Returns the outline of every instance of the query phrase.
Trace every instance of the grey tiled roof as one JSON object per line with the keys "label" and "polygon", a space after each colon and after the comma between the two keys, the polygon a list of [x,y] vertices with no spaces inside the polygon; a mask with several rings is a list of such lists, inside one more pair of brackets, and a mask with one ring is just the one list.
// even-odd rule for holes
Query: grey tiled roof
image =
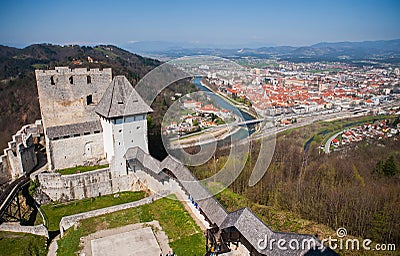
{"label": "grey tiled roof", "polygon": [[163,175],[163,169],[168,169],[177,179],[181,185],[192,197],[198,204],[210,222],[216,224],[220,230],[233,229],[237,230],[245,240],[249,243],[252,248],[262,255],[337,255],[335,252],[327,248],[323,248],[326,251],[312,250],[308,248],[300,248],[296,250],[283,250],[278,247],[276,243],[272,250],[268,246],[265,248],[259,248],[259,240],[267,238],[269,242],[272,239],[277,242],[278,240],[283,239],[288,243],[293,240],[297,241],[300,245],[304,242],[313,241],[317,247],[321,244],[314,236],[304,234],[290,233],[274,232],[248,208],[244,208],[234,212],[228,213],[226,210],[202,184],[193,175],[180,161],[170,156],[164,159],[161,163],[157,160],[150,160],[154,158],[138,147],[135,148],[129,149],[125,156],[128,161],[134,159],[140,162],[155,174]]}
{"label": "grey tiled roof", "polygon": [[[313,246],[313,241],[318,249],[320,242],[316,238],[311,235],[292,233],[274,232],[248,208],[244,208],[229,214],[220,227],[220,229],[224,229],[234,227],[260,254],[269,255],[303,255],[311,250],[307,246],[309,240]],[[293,240],[298,241],[300,245],[304,242],[306,246],[303,248],[299,248],[295,250],[280,250],[276,243],[271,249],[268,245],[266,248],[259,248],[258,243],[261,240],[265,239],[267,237],[268,241],[278,241],[283,238],[287,244],[284,246],[289,247],[288,243]]]}
{"label": "grey tiled roof", "polygon": [[193,198],[198,204],[207,217],[211,222],[216,224],[220,226],[228,214],[224,207],[217,201],[214,197],[193,175],[190,170],[185,167],[182,163],[175,159],[171,156],[169,156],[163,160],[161,164],[162,169],[168,169],[177,177],[178,181],[182,186]]}
{"label": "grey tiled roof", "polygon": [[152,112],[152,110],[143,100],[130,83],[125,76],[115,76],[109,86],[106,90],[102,98],[96,107],[95,112],[102,116],[106,118],[115,118],[125,116],[141,114]]}
{"label": "grey tiled roof", "polygon": [[156,170],[158,175],[158,171],[160,168],[160,162],[156,159],[151,156],[152,155],[147,154],[139,147],[132,147],[127,150],[127,151],[124,156],[125,160],[135,159],[140,162],[143,167],[147,169],[152,171]]}
{"label": "grey tiled roof", "polygon": [[84,135],[85,134],[91,134],[95,132],[102,132],[102,127],[100,121],[90,121],[88,122],[65,125],[61,126],[49,127],[46,129],[46,133],[47,137],[51,140],[55,138],[60,138],[79,135],[80,136]]}

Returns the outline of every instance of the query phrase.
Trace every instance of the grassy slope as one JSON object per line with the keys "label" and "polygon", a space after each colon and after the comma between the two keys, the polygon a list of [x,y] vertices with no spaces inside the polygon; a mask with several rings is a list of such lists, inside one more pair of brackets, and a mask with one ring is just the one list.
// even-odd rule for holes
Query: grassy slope
{"label": "grassy slope", "polygon": [[110,165],[106,164],[105,165],[89,166],[77,166],[75,167],[58,170],[55,171],[63,175],[68,175],[73,174],[86,172],[106,168]]}
{"label": "grassy slope", "polygon": [[202,234],[201,229],[196,225],[194,221],[181,203],[173,196],[169,196],[174,200],[167,198],[160,199],[150,204],[130,209],[124,210],[101,216],[81,221],[79,227],[75,229],[73,228],[67,230],[66,235],[58,243],[59,247],[58,251],[59,255],[75,255],[79,248],[80,237],[90,234],[103,229],[114,228],[130,224],[155,220],[159,221],[162,228],[169,238],[169,243],[171,247],[177,255],[204,255],[204,249],[205,239]]}
{"label": "grassy slope", "polygon": [[100,197],[84,199],[82,200],[65,203],[57,204],[49,204],[41,206],[41,208],[45,215],[47,219],[47,226],[50,231],[55,231],[59,229],[59,223],[62,217],[75,214],[89,211],[107,207],[130,202],[139,200],[145,197],[145,192],[140,191],[138,192],[120,192],[118,197],[114,197],[114,195],[105,195]]}
{"label": "grassy slope", "polygon": [[36,255],[40,256],[47,255],[46,243],[46,239],[45,237],[28,234],[22,233],[7,232],[1,231],[0,234],[0,255],[5,256]]}

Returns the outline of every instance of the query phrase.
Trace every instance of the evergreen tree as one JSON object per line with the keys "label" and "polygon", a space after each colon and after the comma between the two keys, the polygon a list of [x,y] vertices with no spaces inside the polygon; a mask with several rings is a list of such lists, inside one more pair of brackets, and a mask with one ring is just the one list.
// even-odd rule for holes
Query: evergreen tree
{"label": "evergreen tree", "polygon": [[391,155],[385,162],[383,168],[383,173],[387,176],[393,176],[397,174],[399,170],[393,155]]}
{"label": "evergreen tree", "polygon": [[379,174],[377,175],[382,175],[384,171],[384,167],[385,163],[383,160],[379,160],[377,164],[376,165],[375,170],[374,168],[374,173]]}

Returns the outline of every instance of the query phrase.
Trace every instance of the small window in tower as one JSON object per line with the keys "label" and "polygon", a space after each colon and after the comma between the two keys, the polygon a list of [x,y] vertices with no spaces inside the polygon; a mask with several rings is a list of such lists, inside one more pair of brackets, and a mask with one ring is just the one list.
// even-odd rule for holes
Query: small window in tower
{"label": "small window in tower", "polygon": [[93,103],[93,99],[91,94],[86,97],[86,101],[87,105],[89,105]]}
{"label": "small window in tower", "polygon": [[51,85],[55,85],[54,76],[52,76],[50,77]]}
{"label": "small window in tower", "polygon": [[91,84],[91,76],[88,75],[87,78],[87,84]]}
{"label": "small window in tower", "polygon": [[70,76],[69,79],[69,83],[72,84],[73,84],[73,76]]}

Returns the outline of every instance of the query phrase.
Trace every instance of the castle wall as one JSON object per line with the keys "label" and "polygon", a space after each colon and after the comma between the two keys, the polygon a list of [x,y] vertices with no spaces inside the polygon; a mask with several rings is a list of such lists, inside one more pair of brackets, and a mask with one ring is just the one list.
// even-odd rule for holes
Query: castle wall
{"label": "castle wall", "polygon": [[167,181],[161,182],[143,171],[139,170],[122,175],[112,172],[108,168],[79,174],[67,175],[62,175],[58,173],[44,173],[38,174],[39,190],[49,196],[52,201],[66,201],[87,198],[116,193],[123,191],[138,191],[147,190],[153,193],[158,193],[165,190],[175,191],[180,189],[178,183],[171,179]]}
{"label": "castle wall", "polygon": [[65,138],[60,139],[56,140],[52,140],[46,139],[47,149],[48,154],[51,165],[50,169],[60,169],[77,166],[84,165],[89,165],[98,164],[104,157],[103,137],[102,133],[96,133],[82,136]]}
{"label": "castle wall", "polygon": [[4,150],[4,154],[0,156],[0,175],[3,179],[7,177],[13,180],[17,179],[23,175],[32,171],[37,164],[37,158],[35,152],[34,138],[39,139],[43,133],[43,128],[40,119],[33,124],[26,125],[21,128],[16,134],[12,136],[12,141],[8,142],[8,147]]}
{"label": "castle wall", "polygon": [[7,155],[1,155],[0,158],[0,185],[1,185],[8,182],[11,178],[11,173],[9,164],[8,160]]}
{"label": "castle wall", "polygon": [[44,236],[48,238],[49,236],[47,228],[42,224],[35,226],[23,226],[18,223],[13,222],[11,223],[4,223],[0,224],[0,230],[2,231],[15,232],[24,233],[28,233],[41,236]]}
{"label": "castle wall", "polygon": [[55,70],[35,70],[42,119],[45,128],[55,126],[98,120],[97,116],[93,110],[103,95],[112,80],[112,75],[111,68],[99,69],[91,69],[81,68],[71,69],[67,67],[56,67]]}
{"label": "castle wall", "polygon": [[66,201],[76,199],[80,199],[99,196],[100,195],[111,194],[113,185],[108,168],[80,174],[66,175],[62,175],[58,173],[42,173],[37,176],[40,185],[39,189],[50,197],[54,201]]}

